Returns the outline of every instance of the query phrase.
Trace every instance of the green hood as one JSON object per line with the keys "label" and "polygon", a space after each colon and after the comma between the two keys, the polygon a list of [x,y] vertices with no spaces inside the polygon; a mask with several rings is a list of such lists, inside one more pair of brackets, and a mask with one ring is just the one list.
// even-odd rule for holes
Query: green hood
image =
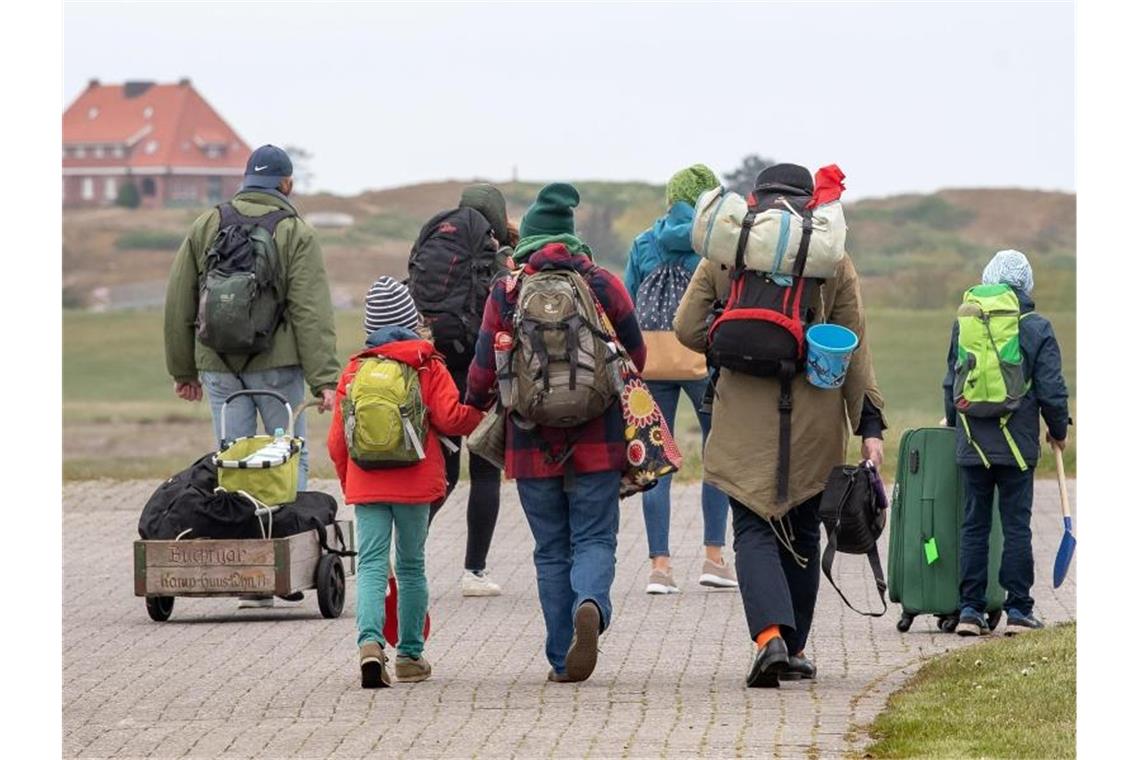
{"label": "green hood", "polygon": [[521,239],[515,249],[513,257],[518,264],[524,264],[531,254],[551,243],[563,243],[572,254],[583,254],[593,259],[591,250],[587,244],[572,234],[561,234],[559,235],[534,235]]}

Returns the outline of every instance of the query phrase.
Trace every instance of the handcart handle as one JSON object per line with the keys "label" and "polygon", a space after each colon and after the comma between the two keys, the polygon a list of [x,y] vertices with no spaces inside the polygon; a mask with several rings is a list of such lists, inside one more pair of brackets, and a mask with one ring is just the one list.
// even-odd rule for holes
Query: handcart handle
{"label": "handcart handle", "polygon": [[292,418],[292,421],[295,428],[297,422],[305,410],[312,407],[319,406],[321,403],[321,399],[313,398],[302,404],[295,412]]}
{"label": "handcart handle", "polygon": [[285,406],[289,422],[289,427],[287,434],[292,438],[294,427],[294,419],[292,408],[287,399],[281,394],[275,391],[259,389],[244,389],[231,394],[223,401],[220,412],[220,441],[226,441],[226,406],[234,399],[243,396],[256,396],[260,395],[273,397]]}

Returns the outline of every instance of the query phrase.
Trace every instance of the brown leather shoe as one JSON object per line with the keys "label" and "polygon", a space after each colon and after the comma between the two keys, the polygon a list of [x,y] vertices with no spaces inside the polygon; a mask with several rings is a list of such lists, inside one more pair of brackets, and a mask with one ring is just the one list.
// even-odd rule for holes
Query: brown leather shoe
{"label": "brown leather shoe", "polygon": [[571,682],[571,679],[564,673],[559,674],[552,668],[548,673],[547,680],[556,683],[566,683]]}
{"label": "brown leather shoe", "polygon": [[596,665],[598,649],[598,638],[600,634],[600,611],[596,604],[587,600],[579,606],[575,614],[574,623],[574,636],[567,652],[565,665],[567,679],[572,682],[584,681],[591,675]]}

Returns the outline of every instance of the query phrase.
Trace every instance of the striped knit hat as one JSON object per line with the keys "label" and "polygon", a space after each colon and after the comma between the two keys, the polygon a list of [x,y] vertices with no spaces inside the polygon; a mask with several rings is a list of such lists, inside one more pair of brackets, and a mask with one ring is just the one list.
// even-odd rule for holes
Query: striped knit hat
{"label": "striped knit hat", "polygon": [[412,298],[406,286],[389,276],[380,276],[371,287],[365,299],[364,326],[366,333],[370,334],[382,327],[390,325],[398,325],[414,330],[419,325],[419,316]]}

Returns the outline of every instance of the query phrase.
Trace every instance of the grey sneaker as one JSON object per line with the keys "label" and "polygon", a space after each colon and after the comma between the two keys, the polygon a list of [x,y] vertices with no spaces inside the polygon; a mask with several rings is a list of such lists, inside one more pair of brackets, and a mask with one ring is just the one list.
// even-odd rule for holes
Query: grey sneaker
{"label": "grey sneaker", "polygon": [[501,594],[501,587],[492,581],[485,572],[477,574],[467,569],[461,580],[461,592],[464,597],[476,597],[497,596]]}
{"label": "grey sneaker", "polygon": [[432,670],[430,664],[425,657],[413,658],[409,655],[397,654],[395,666],[396,679],[402,682],[418,682],[423,681],[430,677]]}
{"label": "grey sneaker", "polygon": [[977,636],[988,635],[990,631],[988,624],[984,616],[976,610],[967,607],[961,610],[955,631],[960,636]]}
{"label": "grey sneaker", "polygon": [[699,580],[700,585],[715,588],[738,588],[738,583],[734,571],[726,562],[716,563],[706,558],[704,562],[702,574]]}
{"label": "grey sneaker", "polygon": [[668,594],[679,593],[680,589],[676,585],[670,571],[656,570],[652,570],[649,576],[649,581],[646,589],[646,593],[651,594]]}
{"label": "grey sneaker", "polygon": [[359,650],[361,678],[361,688],[382,688],[391,686],[390,676],[385,666],[387,657],[380,642],[368,641],[361,645]]}

